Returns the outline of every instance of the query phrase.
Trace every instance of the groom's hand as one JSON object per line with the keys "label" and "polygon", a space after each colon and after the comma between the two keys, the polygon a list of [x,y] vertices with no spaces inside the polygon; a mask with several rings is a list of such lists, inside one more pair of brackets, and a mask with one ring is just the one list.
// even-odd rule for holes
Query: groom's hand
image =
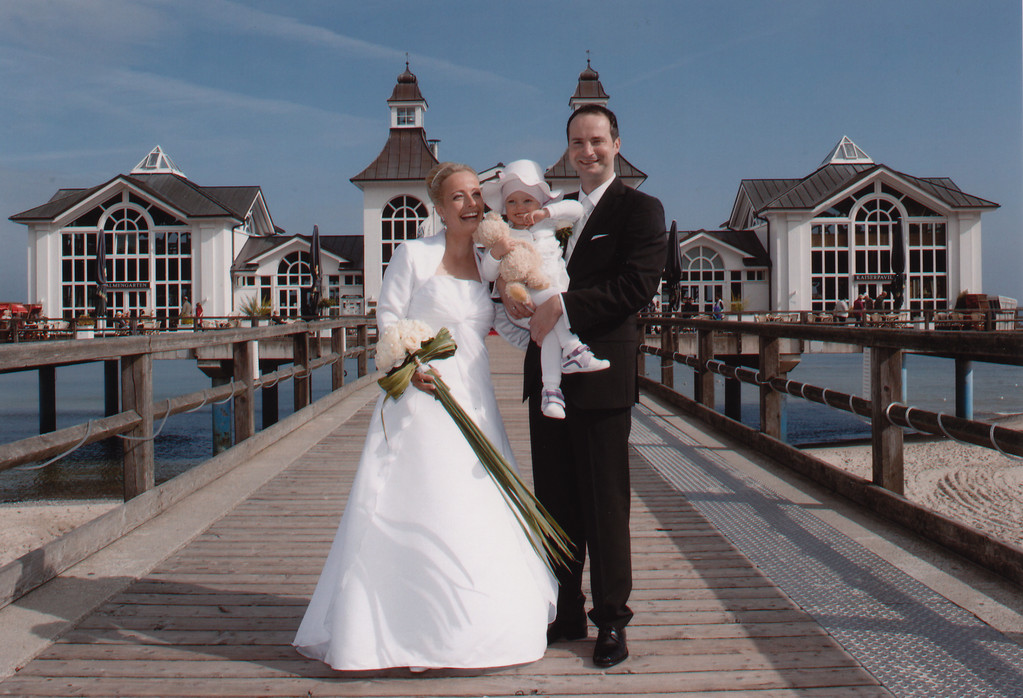
{"label": "groom's hand", "polygon": [[530,327],[531,338],[540,346],[546,336],[554,327],[563,314],[563,308],[561,302],[560,296],[557,295],[550,298],[539,306],[532,315],[529,323]]}

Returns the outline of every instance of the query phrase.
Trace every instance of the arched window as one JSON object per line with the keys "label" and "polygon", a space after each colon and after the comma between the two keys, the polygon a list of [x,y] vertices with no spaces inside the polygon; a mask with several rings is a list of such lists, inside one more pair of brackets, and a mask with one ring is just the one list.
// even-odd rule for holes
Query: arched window
{"label": "arched window", "polygon": [[302,250],[286,255],[279,264],[277,276],[278,306],[279,314],[283,317],[296,317],[300,315],[301,309],[301,292],[312,284],[311,261],[310,255]]}
{"label": "arched window", "polygon": [[682,279],[683,293],[691,298],[693,302],[705,312],[711,312],[715,298],[723,298],[725,277],[724,263],[720,255],[710,247],[698,246],[684,252],[682,258]]}
{"label": "arched window", "polygon": [[128,205],[111,211],[103,223],[105,263],[105,276],[108,284],[107,307],[109,313],[121,312],[127,315],[133,312],[140,314],[147,312],[149,303],[148,293],[150,286],[150,226],[148,218],[140,209]]}
{"label": "arched window", "polygon": [[428,213],[426,206],[413,196],[402,195],[391,200],[383,207],[381,219],[382,270],[386,268],[394,249],[406,239],[416,239],[418,227],[427,219]]}

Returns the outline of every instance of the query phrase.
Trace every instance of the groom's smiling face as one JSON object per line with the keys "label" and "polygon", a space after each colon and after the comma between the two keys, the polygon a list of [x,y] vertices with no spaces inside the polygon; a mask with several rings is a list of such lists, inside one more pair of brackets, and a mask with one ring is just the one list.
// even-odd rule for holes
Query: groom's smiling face
{"label": "groom's smiling face", "polygon": [[614,161],[620,147],[620,139],[612,138],[610,121],[603,114],[584,114],[570,121],[568,133],[568,156],[580,179],[583,190],[587,193],[609,179],[614,174]]}

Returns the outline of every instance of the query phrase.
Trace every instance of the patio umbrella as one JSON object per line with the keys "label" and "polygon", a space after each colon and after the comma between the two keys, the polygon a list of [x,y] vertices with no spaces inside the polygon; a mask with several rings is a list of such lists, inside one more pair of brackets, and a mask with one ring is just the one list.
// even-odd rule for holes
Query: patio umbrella
{"label": "patio umbrella", "polygon": [[681,307],[681,291],[682,261],[677,227],[677,223],[674,219],[667,234],[668,239],[667,256],[662,277],[669,293],[669,312],[677,312]]}
{"label": "patio umbrella", "polygon": [[310,249],[311,282],[309,287],[304,294],[302,313],[303,317],[315,317],[318,313],[318,307],[320,298],[321,270],[320,239],[318,225],[314,225]]}
{"label": "patio umbrella", "polygon": [[96,290],[95,294],[96,298],[96,318],[105,317],[107,312],[107,281],[105,265],[106,257],[106,250],[105,231],[101,229],[98,233],[96,263],[97,267],[96,274]]}
{"label": "patio umbrella", "polygon": [[889,285],[893,310],[900,310],[905,302],[905,268],[906,260],[904,250],[904,239],[901,220],[897,220],[892,229],[891,269],[892,279]]}

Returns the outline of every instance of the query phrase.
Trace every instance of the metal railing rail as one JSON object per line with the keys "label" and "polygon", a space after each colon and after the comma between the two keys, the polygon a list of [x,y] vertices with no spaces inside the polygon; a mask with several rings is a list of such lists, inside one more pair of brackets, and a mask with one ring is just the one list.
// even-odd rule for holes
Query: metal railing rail
{"label": "metal railing rail", "polygon": [[[639,358],[640,382],[645,391],[722,430],[792,469],[872,510],[902,523],[920,534],[1023,584],[1023,550],[905,499],[903,432],[908,429],[978,445],[1017,459],[1023,457],[1023,431],[964,417],[935,412],[902,403],[902,363],[906,351],[968,361],[1023,365],[1023,331],[917,330],[902,328],[856,327],[794,322],[739,322],[650,314],[640,318],[647,328],[659,328],[661,347],[643,344]],[[856,415],[871,424],[871,478],[867,481],[782,442],[782,395],[790,395]],[[780,351],[784,339],[855,345],[870,353],[870,399],[826,387],[791,380],[784,375]],[[749,427],[728,416],[729,386],[745,382],[759,387],[760,428]],[[677,363],[694,369],[694,398],[684,397],[674,390],[674,368]],[[726,415],[715,412],[714,377],[719,374],[726,379]],[[661,375],[658,381],[644,375],[644,355],[661,357]],[[741,352],[744,346],[754,349],[743,356],[730,355],[715,356],[715,348]],[[679,352],[680,337],[688,337],[696,353]],[[715,343],[717,335],[731,335],[731,341]]]}

